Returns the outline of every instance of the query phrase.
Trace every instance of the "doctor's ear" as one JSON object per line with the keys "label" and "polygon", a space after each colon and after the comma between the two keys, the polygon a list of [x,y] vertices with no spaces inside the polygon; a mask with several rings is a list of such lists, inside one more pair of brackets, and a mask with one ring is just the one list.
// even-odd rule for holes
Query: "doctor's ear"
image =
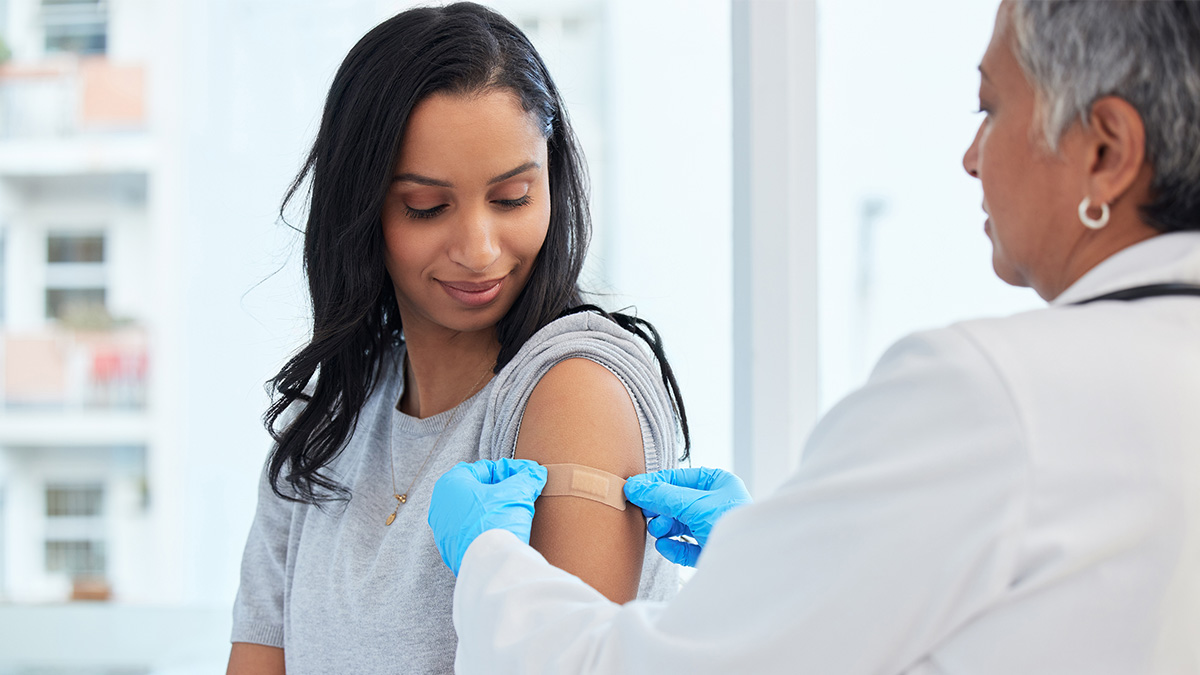
{"label": "doctor's ear", "polygon": [[1088,194],[1095,203],[1112,203],[1117,201],[1134,186],[1143,170],[1150,171],[1146,155],[1146,137],[1144,123],[1141,116],[1130,103],[1116,96],[1106,96],[1097,100],[1092,106],[1085,134],[1089,147],[1090,163],[1088,181]]}

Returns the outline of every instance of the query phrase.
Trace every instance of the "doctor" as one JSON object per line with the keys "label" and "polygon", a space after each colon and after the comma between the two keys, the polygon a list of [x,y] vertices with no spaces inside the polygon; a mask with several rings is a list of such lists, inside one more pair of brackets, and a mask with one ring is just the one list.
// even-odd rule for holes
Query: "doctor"
{"label": "doctor", "polygon": [[703,548],[696,574],[672,602],[613,604],[580,580],[549,565],[525,543],[545,469],[522,461],[461,465],[439,480],[428,517],[444,559],[458,575],[454,604],[459,673],[882,673],[1200,674],[1200,351],[1200,169],[1200,2],[1005,0],[981,66],[980,105],[985,117],[963,160],[966,171],[981,181],[995,271],[1007,283],[1034,288],[1050,306],[1013,317],[967,322],[905,338],[884,355],[865,386],[826,415],[808,441],[800,471],[770,497],[750,506],[733,476],[708,470],[634,477],[625,494],[655,518],[647,525],[669,557],[693,562],[697,549],[669,538],[688,529]]}

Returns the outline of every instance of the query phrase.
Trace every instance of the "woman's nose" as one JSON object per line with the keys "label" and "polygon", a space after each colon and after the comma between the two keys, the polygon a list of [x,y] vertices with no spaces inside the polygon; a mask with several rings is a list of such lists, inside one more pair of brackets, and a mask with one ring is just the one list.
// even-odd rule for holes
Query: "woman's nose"
{"label": "woman's nose", "polygon": [[494,220],[486,212],[473,211],[464,213],[449,249],[450,260],[475,273],[485,273],[499,258],[501,253]]}

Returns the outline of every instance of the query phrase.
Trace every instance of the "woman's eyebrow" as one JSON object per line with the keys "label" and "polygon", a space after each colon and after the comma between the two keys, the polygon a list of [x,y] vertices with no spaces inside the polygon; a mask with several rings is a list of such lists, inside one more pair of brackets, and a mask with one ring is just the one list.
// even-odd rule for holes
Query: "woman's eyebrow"
{"label": "woman's eyebrow", "polygon": [[511,170],[492,178],[487,184],[491,185],[498,183],[535,168],[540,168],[540,164],[532,161],[531,162],[527,162]]}
{"label": "woman's eyebrow", "polygon": [[399,174],[393,177],[392,182],[410,182],[422,185],[437,187],[453,188],[452,184],[446,181],[436,179],[412,173],[405,173]]}
{"label": "woman's eyebrow", "polygon": [[[410,182],[427,186],[453,188],[453,183],[413,173],[403,173],[393,177],[392,182]],[[488,180],[488,185],[493,185],[535,168],[541,168],[539,163],[530,161]]]}

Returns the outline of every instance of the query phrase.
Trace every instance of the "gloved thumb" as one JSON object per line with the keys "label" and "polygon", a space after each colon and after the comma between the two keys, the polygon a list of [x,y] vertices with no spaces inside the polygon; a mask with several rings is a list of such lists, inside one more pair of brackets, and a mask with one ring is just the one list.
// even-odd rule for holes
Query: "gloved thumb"
{"label": "gloved thumb", "polygon": [[672,539],[665,538],[656,540],[655,547],[661,555],[674,563],[691,567],[695,567],[701,552],[701,547],[695,544]]}
{"label": "gloved thumb", "polygon": [[690,530],[685,526],[674,519],[667,516],[657,516],[647,522],[647,530],[652,537],[659,538],[664,538],[691,534]]}
{"label": "gloved thumb", "polygon": [[626,481],[625,492],[628,500],[646,511],[678,519],[686,515],[693,504],[707,493],[700,490],[675,486],[661,481],[635,481],[636,476]]}
{"label": "gloved thumb", "polygon": [[487,485],[493,485],[521,472],[530,472],[541,477],[544,483],[546,472],[545,468],[533,461],[503,458],[499,460],[479,460],[473,463],[461,463],[457,466],[465,467],[480,483]]}

